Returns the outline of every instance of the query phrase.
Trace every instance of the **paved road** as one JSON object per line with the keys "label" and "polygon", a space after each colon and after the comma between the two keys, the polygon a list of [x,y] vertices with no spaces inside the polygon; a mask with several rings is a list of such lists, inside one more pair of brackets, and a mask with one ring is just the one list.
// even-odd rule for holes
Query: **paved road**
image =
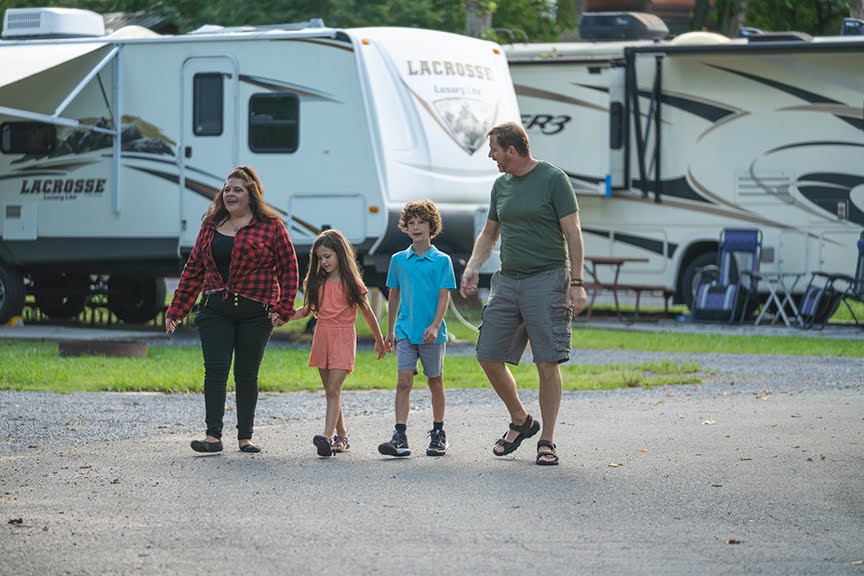
{"label": "paved road", "polygon": [[[205,457],[191,452],[187,441],[199,434],[204,402],[199,395],[105,394],[51,395],[0,391],[0,520],[1,573],[21,575],[146,574],[483,574],[712,575],[717,574],[864,575],[864,414],[861,409],[863,364],[860,360],[709,355],[695,358],[706,367],[705,384],[664,389],[565,393],[557,439],[563,464],[553,469],[534,466],[531,440],[510,457],[494,458],[490,445],[507,427],[504,410],[489,390],[450,390],[447,422],[452,448],[445,458],[427,458],[422,451],[430,414],[427,391],[416,390],[408,437],[419,454],[403,460],[381,458],[374,447],[388,436],[392,421],[392,392],[348,392],[343,399],[354,448],[330,461],[316,458],[310,440],[319,430],[324,403],[320,393],[283,394],[261,397],[255,438],[265,449],[260,455],[241,454],[230,442],[225,453]],[[526,403],[536,415],[536,396],[526,391]]]}

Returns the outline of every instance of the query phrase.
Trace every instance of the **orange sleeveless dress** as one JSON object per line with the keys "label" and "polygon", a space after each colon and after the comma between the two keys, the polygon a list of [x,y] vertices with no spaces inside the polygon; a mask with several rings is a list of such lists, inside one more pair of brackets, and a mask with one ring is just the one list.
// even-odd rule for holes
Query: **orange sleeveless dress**
{"label": "orange sleeveless dress", "polygon": [[[354,371],[356,351],[356,327],[357,309],[349,305],[342,282],[325,281],[320,288],[319,297],[320,308],[313,338],[308,365],[316,368],[345,370],[350,373]],[[365,295],[368,291],[364,284],[360,282],[361,293]]]}

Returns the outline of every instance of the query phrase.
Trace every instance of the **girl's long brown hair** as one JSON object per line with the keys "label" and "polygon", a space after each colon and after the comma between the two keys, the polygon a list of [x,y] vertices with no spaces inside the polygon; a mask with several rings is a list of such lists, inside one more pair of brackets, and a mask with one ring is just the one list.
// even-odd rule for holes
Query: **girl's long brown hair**
{"label": "girl's long brown hair", "polygon": [[[226,184],[229,179],[235,178],[243,181],[249,196],[250,208],[256,220],[261,220],[269,218],[280,218],[276,212],[266,204],[263,198],[263,187],[257,174],[250,166],[238,166],[226,178]],[[215,197],[213,201],[202,217],[203,222],[213,221],[218,224],[227,219],[229,215],[223,199],[224,186]]]}
{"label": "girl's long brown hair", "polygon": [[313,314],[317,314],[320,309],[319,292],[320,288],[326,280],[327,274],[320,266],[320,260],[317,254],[317,248],[323,247],[334,251],[337,256],[342,284],[349,304],[355,308],[363,302],[364,296],[360,290],[361,271],[357,263],[355,250],[342,233],[334,229],[328,229],[318,235],[311,248],[309,264],[303,290],[304,300]]}

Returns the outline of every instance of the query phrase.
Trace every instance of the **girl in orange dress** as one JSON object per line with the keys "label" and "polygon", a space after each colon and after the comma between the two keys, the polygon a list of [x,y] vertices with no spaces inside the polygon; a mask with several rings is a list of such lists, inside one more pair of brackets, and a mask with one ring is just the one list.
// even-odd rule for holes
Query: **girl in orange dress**
{"label": "girl in orange dress", "polygon": [[354,370],[356,350],[356,317],[359,309],[375,338],[375,348],[379,360],[385,356],[385,345],[380,327],[366,296],[368,291],[362,280],[354,249],[348,241],[338,230],[332,229],[323,232],[317,237],[312,247],[308,269],[303,288],[304,306],[296,310],[290,320],[298,320],[310,315],[318,316],[309,359],[309,367],[317,367],[326,395],[326,412],[323,434],[314,436],[313,441],[319,456],[326,457],[349,450],[348,436],[341,410],[341,392],[345,377]]}

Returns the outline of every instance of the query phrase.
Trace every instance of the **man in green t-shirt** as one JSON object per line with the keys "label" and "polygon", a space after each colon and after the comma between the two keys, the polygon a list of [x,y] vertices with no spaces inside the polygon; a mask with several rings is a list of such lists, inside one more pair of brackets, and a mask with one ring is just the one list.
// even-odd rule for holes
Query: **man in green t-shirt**
{"label": "man in green t-shirt", "polygon": [[491,384],[508,409],[511,420],[508,432],[496,442],[492,452],[500,457],[515,451],[524,439],[534,436],[541,426],[526,410],[518,395],[515,379],[505,363],[518,364],[529,340],[539,377],[539,399],[542,430],[537,446],[536,463],[540,465],[559,464],[553,435],[563,392],[559,363],[569,360],[571,344],[571,322],[585,307],[587,300],[583,282],[583,244],[578,205],[570,178],[557,167],[531,157],[527,134],[520,125],[511,122],[495,126],[489,133],[491,157],[503,174],[493,184],[487,222],[478,238],[462,276],[460,292],[465,297],[476,293],[480,268],[490,256],[500,236],[501,269],[493,275],[476,348],[477,358]]}

